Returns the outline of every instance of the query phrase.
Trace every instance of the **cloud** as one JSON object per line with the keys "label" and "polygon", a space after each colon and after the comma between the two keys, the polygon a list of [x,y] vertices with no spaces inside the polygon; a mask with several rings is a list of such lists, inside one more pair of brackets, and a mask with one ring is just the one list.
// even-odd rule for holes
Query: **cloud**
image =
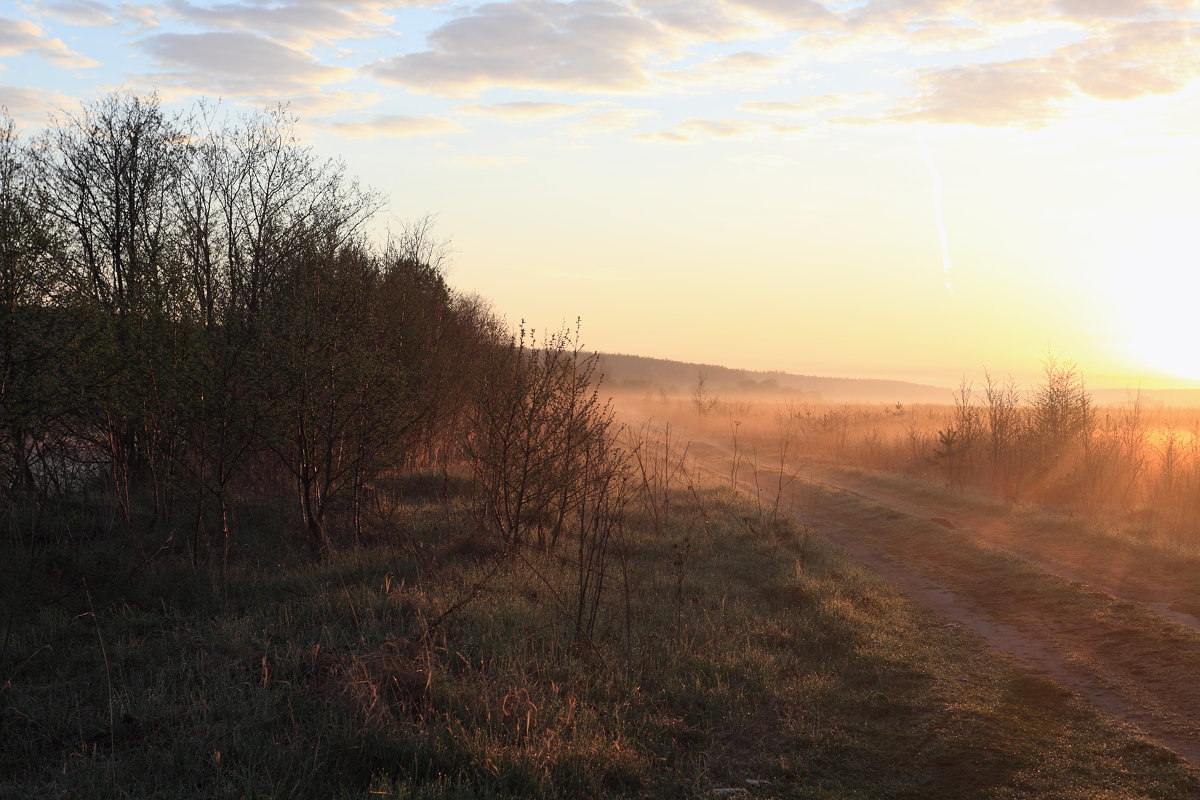
{"label": "cloud", "polygon": [[1191,4],[1186,0],[1178,2],[1159,2],[1155,0],[1058,0],[1054,7],[1065,16],[1077,20],[1116,19],[1133,19],[1154,17],[1163,14],[1187,9]]}
{"label": "cloud", "polygon": [[11,57],[29,53],[38,55],[60,66],[70,68],[88,68],[98,66],[99,62],[70,50],[60,39],[47,37],[40,27],[34,23],[24,20],[16,20],[0,17],[0,57]]}
{"label": "cloud", "polygon": [[50,92],[39,89],[9,86],[0,84],[0,107],[4,108],[17,121],[22,124],[39,126],[46,123],[46,110],[57,107],[66,107],[73,104],[72,99],[58,92]]}
{"label": "cloud", "polygon": [[314,0],[272,3],[268,2],[230,2],[202,5],[184,0],[169,0],[163,9],[172,17],[210,30],[259,32],[284,43],[305,49],[316,44],[379,34],[394,19],[385,8],[420,5],[416,2],[370,0],[353,0],[337,3]]}
{"label": "cloud", "polygon": [[1072,65],[1071,75],[1076,85],[1085,94],[1104,99],[1129,99],[1146,95],[1169,93],[1181,89],[1200,74],[1200,23],[1177,20],[1124,23],[1078,45],[1062,48],[1056,55]]}
{"label": "cloud", "polygon": [[464,114],[493,116],[512,121],[542,120],[580,114],[587,110],[583,106],[553,102],[517,101],[490,105],[474,104],[459,106],[456,110]]}
{"label": "cloud", "polygon": [[611,133],[631,128],[646,118],[654,116],[659,112],[649,109],[627,108],[610,108],[592,113],[583,119],[569,127],[568,133],[579,136],[597,134]]}
{"label": "cloud", "polygon": [[115,20],[107,6],[93,0],[61,0],[63,1],[43,4],[37,7],[43,11],[70,25],[88,27],[102,27],[114,24]]}
{"label": "cloud", "polygon": [[916,96],[907,107],[895,109],[888,115],[893,119],[947,123],[969,123],[987,126],[1018,124],[1040,124],[1057,115],[1060,104],[1074,94],[1071,82],[1066,75],[1051,68],[1051,64],[1044,58],[1015,61],[938,70],[925,74],[918,80]]}
{"label": "cloud", "polygon": [[663,26],[688,35],[708,40],[727,41],[752,37],[761,29],[746,15],[723,3],[714,3],[707,0],[643,0],[637,6],[647,13],[648,18]]}
{"label": "cloud", "polygon": [[1200,76],[1200,53],[1193,43],[1200,39],[1200,23],[1177,20],[1124,22],[1107,28],[1078,44],[1060,47],[1047,56],[1003,62],[938,69],[924,73],[917,79],[915,96],[906,103],[885,112],[884,120],[974,124],[983,126],[1040,125],[1060,116],[1068,100],[1085,97],[1103,100],[1123,100],[1178,91]]}
{"label": "cloud", "polygon": [[1003,40],[1005,34],[997,29],[964,24],[935,24],[919,27],[907,34],[908,46],[911,52],[923,54],[944,51],[953,51],[958,52],[981,49],[997,44]]}
{"label": "cloud", "polygon": [[652,133],[640,134],[634,137],[634,138],[640,141],[667,143],[674,144],[692,144],[698,142],[695,138],[687,134],[669,130]]}
{"label": "cloud", "polygon": [[0,106],[8,110],[12,115],[27,114],[31,111],[40,107],[42,103],[42,94],[40,90],[23,87],[17,87],[0,84]]}
{"label": "cloud", "polygon": [[744,103],[740,106],[741,110],[754,113],[773,114],[804,114],[834,109],[846,108],[882,99],[883,95],[877,91],[849,93],[830,93],[806,96],[794,101],[752,101]]}
{"label": "cloud", "polygon": [[306,93],[314,87],[348,79],[354,75],[350,69],[322,65],[307,54],[262,37],[242,32],[208,32],[196,34],[161,33],[141,39],[141,46],[165,72],[152,76],[156,79],[197,90],[240,96],[279,97]]}
{"label": "cloud", "polygon": [[901,52],[912,54],[955,53],[998,45],[1027,35],[1071,27],[1072,23],[1050,8],[1053,0],[1011,0],[1004,2],[972,2],[968,0],[869,0],[864,5],[846,11],[842,16],[842,25],[828,30],[820,37],[805,37],[800,44],[806,47],[843,54]]}
{"label": "cloud", "polygon": [[126,2],[121,4],[118,12],[121,18],[134,23],[137,27],[138,32],[159,28],[159,8],[155,6],[148,6]]}
{"label": "cloud", "polygon": [[792,29],[815,30],[831,29],[841,27],[842,18],[814,0],[726,0],[730,5],[747,10],[774,23],[783,25]]}
{"label": "cloud", "polygon": [[760,84],[772,82],[779,76],[789,72],[789,64],[779,57],[755,51],[741,51],[718,57],[703,63],[685,68],[659,71],[655,75],[671,82],[702,85],[706,87],[729,85],[745,90]]}
{"label": "cloud", "polygon": [[460,156],[450,159],[454,164],[468,167],[481,168],[494,168],[532,162],[532,158],[525,156]]}
{"label": "cloud", "polygon": [[382,97],[376,92],[352,92],[336,90],[319,90],[289,97],[286,102],[289,109],[305,118],[327,115],[346,110],[367,108],[378,104]]}
{"label": "cloud", "polygon": [[843,13],[844,27],[831,29],[824,38],[809,37],[802,40],[804,46],[853,52],[878,52],[901,51],[920,54],[977,50],[1051,32],[1097,34],[1108,26],[1121,21],[1143,21],[1183,16],[1197,12],[1194,0],[1012,0],[1008,2],[973,2],[967,0],[868,0],[865,4]]}
{"label": "cloud", "polygon": [[510,3],[489,3],[446,23],[429,35],[430,50],[396,56],[368,66],[367,72],[382,81],[443,94],[475,94],[491,88],[627,93],[645,89],[652,83],[643,62],[671,50],[676,43],[663,27],[613,2],[602,0],[577,0],[571,3],[548,0],[526,0]]}
{"label": "cloud", "polygon": [[756,166],[771,167],[781,167],[794,165],[797,162],[793,159],[775,154],[765,153],[752,153],[748,154],[741,154],[730,157],[729,162],[737,164],[747,164]]}
{"label": "cloud", "polygon": [[773,68],[780,63],[780,59],[763,53],[751,51],[740,51],[720,59],[715,64],[722,68],[728,68],[740,71],[756,71]]}
{"label": "cloud", "polygon": [[358,122],[338,122],[327,126],[331,131],[339,135],[354,138],[373,138],[384,137],[388,138],[433,135],[458,133],[466,130],[461,124],[445,118],[432,116],[386,115],[377,116],[370,120]]}
{"label": "cloud", "polygon": [[794,135],[805,130],[804,126],[794,126],[758,120],[716,119],[702,119],[694,118],[681,123],[670,130],[638,135],[633,138],[643,141],[674,143],[695,143],[705,139],[713,139],[724,140],[757,137],[765,135]]}

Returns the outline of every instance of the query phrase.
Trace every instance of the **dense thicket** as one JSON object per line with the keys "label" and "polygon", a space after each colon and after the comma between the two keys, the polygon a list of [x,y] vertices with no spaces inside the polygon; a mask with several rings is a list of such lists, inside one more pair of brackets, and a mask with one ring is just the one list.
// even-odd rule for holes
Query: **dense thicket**
{"label": "dense thicket", "polygon": [[[382,206],[380,197],[298,141],[291,116],[278,110],[227,121],[203,103],[187,115],[170,115],[156,98],[120,93],[58,118],[29,142],[21,142],[7,118],[0,127],[0,499],[11,517],[20,507],[82,498],[108,515],[85,532],[64,524],[60,537],[128,534],[133,545],[145,529],[170,525],[196,560],[227,552],[236,534],[236,507],[263,498],[288,509],[315,557],[325,556],[336,533],[363,535],[363,504],[381,480],[419,462],[445,465],[466,453],[478,412],[480,379],[536,391],[520,374],[534,364],[482,302],[452,292],[441,269],[442,251],[424,220],[379,243],[371,240],[367,228]],[[541,404],[571,403],[592,381],[578,351],[554,356],[560,373]],[[560,501],[570,490],[556,477]]]}

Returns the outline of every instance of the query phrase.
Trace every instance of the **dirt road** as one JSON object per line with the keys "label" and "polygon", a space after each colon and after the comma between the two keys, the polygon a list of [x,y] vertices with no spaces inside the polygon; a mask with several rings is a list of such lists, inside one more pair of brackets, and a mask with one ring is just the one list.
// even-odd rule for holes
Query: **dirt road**
{"label": "dirt road", "polygon": [[995,548],[1028,561],[1066,580],[1084,584],[1117,597],[1149,607],[1166,617],[1200,632],[1200,563],[1193,557],[1164,558],[1161,552],[1154,559],[1149,547],[1127,541],[1063,536],[1061,530],[1016,524],[1010,520],[1011,513],[998,509],[992,512],[973,510],[951,501],[922,497],[878,485],[867,476],[825,465],[811,465],[804,476],[804,481],[855,495],[875,504],[900,511],[913,518],[924,518],[950,529],[967,532],[976,544]]}
{"label": "dirt road", "polygon": [[[1200,599],[1187,576],[1172,572],[1172,579],[1156,583],[1155,576],[1140,574],[1129,559],[1063,542],[1005,520],[1003,512],[990,513],[880,487],[851,474],[818,465],[801,474],[787,510],[946,621],[946,625],[974,634],[1024,667],[1043,672],[1066,689],[1078,693],[1107,714],[1130,725],[1200,770],[1200,622],[1195,613]],[[703,460],[712,473],[730,479],[729,454],[714,447]],[[778,476],[760,471],[757,482],[744,465],[737,478],[742,489],[771,484]]]}

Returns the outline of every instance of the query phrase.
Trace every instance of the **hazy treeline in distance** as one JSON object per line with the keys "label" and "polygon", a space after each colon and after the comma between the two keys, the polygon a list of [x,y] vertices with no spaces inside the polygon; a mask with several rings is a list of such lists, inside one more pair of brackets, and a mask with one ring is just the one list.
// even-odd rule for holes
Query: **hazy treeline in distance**
{"label": "hazy treeline in distance", "polygon": [[866,378],[844,378],[743,370],[708,364],[685,363],[650,357],[605,353],[600,355],[599,367],[605,376],[605,385],[615,392],[632,395],[643,391],[662,395],[686,394],[699,376],[703,376],[707,390],[724,398],[765,401],[772,399],[812,402],[871,402],[938,403],[947,399],[947,391],[941,387],[897,380]]}

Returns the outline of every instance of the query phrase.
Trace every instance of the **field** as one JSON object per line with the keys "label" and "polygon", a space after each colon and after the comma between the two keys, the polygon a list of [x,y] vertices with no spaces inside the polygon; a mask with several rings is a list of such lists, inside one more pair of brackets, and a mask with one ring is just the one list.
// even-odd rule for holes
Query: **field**
{"label": "field", "polygon": [[1034,669],[1195,764],[1200,758],[1196,720],[1200,699],[1189,676],[1200,652],[1200,534],[1195,525],[1198,467],[1194,409],[1143,410],[1136,400],[1122,407],[1086,408],[1088,422],[1051,459],[1043,460],[1042,437],[1034,430],[1036,404],[1012,404],[1027,430],[1012,437],[1009,450],[998,452],[988,422],[996,420],[996,409],[964,392],[954,406],[847,405],[722,401],[699,406],[694,398],[626,398],[636,417],[649,414],[681,440],[709,474],[744,493],[765,523],[781,515],[800,519],[952,625],[971,631],[994,649]]}
{"label": "field", "polygon": [[[704,797],[1119,798],[1200,796],[1195,729],[1200,703],[1192,668],[1200,658],[1197,554],[1184,529],[1174,523],[1158,532],[1143,509],[1116,524],[1031,503],[1009,504],[979,488],[949,486],[937,473],[871,470],[854,460],[898,450],[915,428],[886,407],[808,409],[797,420],[839,414],[860,422],[826,438],[787,423],[788,405],[717,405],[701,416],[686,398],[621,404],[635,493],[611,542],[602,585],[587,597],[583,551],[504,547],[480,528],[466,486],[416,474],[391,484],[375,505],[369,538],[316,564],[294,550],[287,527],[249,506],[239,511],[247,531],[224,565],[193,566],[171,539],[142,541],[138,558],[106,539],[54,543],[35,532],[46,520],[13,520],[4,553],[3,736],[0,788],[7,797]],[[953,407],[903,411],[943,428]],[[84,504],[55,511],[81,524],[94,510]]]}

